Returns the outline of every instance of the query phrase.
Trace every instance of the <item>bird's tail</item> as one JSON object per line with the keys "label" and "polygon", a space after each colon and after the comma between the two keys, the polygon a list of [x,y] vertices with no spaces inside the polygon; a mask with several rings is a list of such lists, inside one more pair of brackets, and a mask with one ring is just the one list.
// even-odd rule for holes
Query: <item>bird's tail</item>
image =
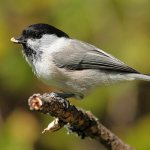
{"label": "bird's tail", "polygon": [[150,76],[149,75],[139,74],[129,74],[130,77],[135,79],[138,80],[150,81]]}

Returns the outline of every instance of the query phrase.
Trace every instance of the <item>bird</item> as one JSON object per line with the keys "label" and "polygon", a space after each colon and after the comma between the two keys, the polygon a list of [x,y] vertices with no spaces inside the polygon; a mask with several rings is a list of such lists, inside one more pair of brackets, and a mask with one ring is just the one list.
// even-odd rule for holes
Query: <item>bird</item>
{"label": "bird", "polygon": [[110,85],[118,82],[136,80],[141,80],[150,81],[150,76],[143,74],[136,70],[130,67],[118,59],[104,51],[91,44],[72,38],[67,34],[61,30],[51,25],[43,23],[38,23],[27,26],[22,32],[18,38],[11,37],[11,41],[17,44],[22,44],[22,52],[26,60],[31,67],[36,76],[46,84],[59,90],[61,92],[56,92],[56,95],[65,98],[70,98],[83,99],[91,90],[101,86]]}

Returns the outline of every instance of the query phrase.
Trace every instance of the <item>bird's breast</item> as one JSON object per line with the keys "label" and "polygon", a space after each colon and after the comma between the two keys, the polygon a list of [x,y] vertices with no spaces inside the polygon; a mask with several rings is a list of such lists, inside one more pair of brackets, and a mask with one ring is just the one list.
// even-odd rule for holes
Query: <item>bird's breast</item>
{"label": "bird's breast", "polygon": [[36,61],[34,64],[34,69],[33,69],[38,78],[45,79],[46,81],[49,77],[49,80],[52,76],[54,71],[54,67],[55,68],[51,60],[49,61],[48,61],[45,59],[41,59],[40,61]]}
{"label": "bird's breast", "polygon": [[35,66],[34,69],[35,67],[34,71],[37,77],[40,79],[46,84],[53,87],[60,89],[62,89],[64,84],[63,82],[65,82],[65,81],[64,77],[65,78],[62,73],[58,68],[53,62],[51,58],[49,58],[47,62],[45,58],[43,61],[39,62],[38,62],[33,66]]}

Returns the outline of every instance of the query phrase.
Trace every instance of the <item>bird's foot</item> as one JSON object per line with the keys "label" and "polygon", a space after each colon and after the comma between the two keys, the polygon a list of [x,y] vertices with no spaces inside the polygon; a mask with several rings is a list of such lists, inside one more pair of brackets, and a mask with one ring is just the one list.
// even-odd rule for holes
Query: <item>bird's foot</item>
{"label": "bird's foot", "polygon": [[56,97],[60,97],[65,99],[75,97],[75,94],[69,93],[63,93],[55,92],[50,93]]}

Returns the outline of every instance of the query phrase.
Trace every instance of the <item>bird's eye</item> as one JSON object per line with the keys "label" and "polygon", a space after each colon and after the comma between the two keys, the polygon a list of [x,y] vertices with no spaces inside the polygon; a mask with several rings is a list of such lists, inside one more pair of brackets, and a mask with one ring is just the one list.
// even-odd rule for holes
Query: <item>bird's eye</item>
{"label": "bird's eye", "polygon": [[35,30],[25,30],[22,32],[22,36],[27,39],[30,38],[36,39],[40,39],[42,36],[43,35],[39,32]]}
{"label": "bird's eye", "polygon": [[41,34],[36,33],[35,36],[37,38],[41,38]]}
{"label": "bird's eye", "polygon": [[34,32],[30,33],[30,36],[33,38],[40,39],[41,38],[41,34],[38,32]]}

